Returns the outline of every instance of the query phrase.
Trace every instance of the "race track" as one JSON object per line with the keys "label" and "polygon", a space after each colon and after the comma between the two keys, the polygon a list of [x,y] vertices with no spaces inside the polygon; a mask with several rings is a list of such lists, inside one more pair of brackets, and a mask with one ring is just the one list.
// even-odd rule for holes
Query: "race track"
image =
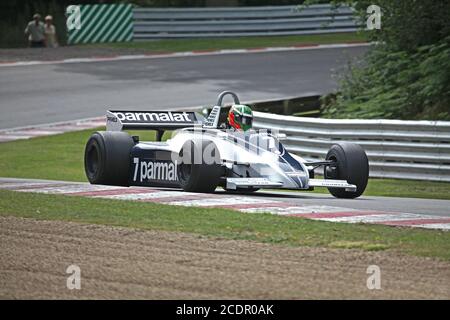
{"label": "race track", "polygon": [[248,214],[269,213],[285,216],[306,218],[323,221],[347,223],[360,223],[379,224],[395,226],[450,230],[450,200],[441,200],[383,197],[369,197],[363,196],[357,199],[337,199],[328,194],[316,194],[305,192],[292,192],[260,191],[249,194],[229,193],[218,187],[214,194],[184,192],[180,190],[171,189],[140,187],[124,187],[93,185],[87,183],[26,179],[0,178],[0,189],[22,192],[30,192],[101,198],[119,200],[126,200],[158,203],[179,206],[214,207],[232,209]]}
{"label": "race track", "polygon": [[381,211],[404,212],[408,212],[416,214],[433,215],[446,217],[450,217],[450,201],[446,200],[427,199],[407,198],[385,197],[363,196],[356,199],[339,199],[335,198],[329,194],[319,194],[307,192],[300,192],[264,191],[260,191],[252,195],[256,197],[263,197],[265,201],[266,199],[277,200],[284,199],[287,201],[300,205],[320,205],[339,206],[351,208],[357,210],[372,210]]}
{"label": "race track", "polygon": [[243,101],[247,101],[298,95],[309,92],[324,93],[329,92],[336,88],[336,82],[333,77],[334,71],[344,67],[348,61],[360,57],[367,51],[367,47],[319,49],[312,50],[196,56],[177,58],[145,59],[137,60],[2,67],[0,71],[0,129],[102,116],[107,108],[117,108],[130,109],[134,108],[151,110],[188,107],[213,104],[219,92],[226,90],[236,91]]}

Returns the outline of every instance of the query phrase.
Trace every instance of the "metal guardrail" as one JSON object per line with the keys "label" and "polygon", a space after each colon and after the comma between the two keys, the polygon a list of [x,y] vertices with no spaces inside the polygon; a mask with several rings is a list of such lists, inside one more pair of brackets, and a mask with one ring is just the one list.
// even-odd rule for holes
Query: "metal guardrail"
{"label": "metal guardrail", "polygon": [[323,159],[331,145],[340,141],[345,141],[357,143],[365,149],[369,159],[370,177],[377,177],[426,180],[450,182],[450,122],[442,121],[412,121],[390,120],[342,120],[311,118],[287,116],[258,112],[254,112],[254,127],[276,129],[288,136],[283,143],[289,151],[297,154],[308,160]]}
{"label": "metal guardrail", "polygon": [[352,8],[344,6],[334,9],[330,4],[320,4],[307,7],[300,10],[298,6],[237,7],[207,8],[138,8],[133,9],[134,31],[134,40],[142,40],[156,38],[178,38],[221,37],[249,36],[290,35],[349,32],[354,32],[360,26],[352,15]]}

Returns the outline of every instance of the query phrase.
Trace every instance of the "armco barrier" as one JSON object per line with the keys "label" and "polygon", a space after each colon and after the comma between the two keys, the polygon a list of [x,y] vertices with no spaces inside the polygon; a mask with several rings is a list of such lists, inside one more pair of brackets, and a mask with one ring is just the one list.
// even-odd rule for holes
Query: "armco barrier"
{"label": "armco barrier", "polygon": [[342,120],[311,118],[287,116],[258,112],[254,112],[254,127],[276,129],[287,135],[287,139],[283,143],[289,151],[293,152],[309,160],[323,159],[331,145],[336,142],[345,141],[357,143],[365,149],[369,159],[371,177],[378,177],[443,181],[450,182],[450,122],[442,121],[411,121],[389,120]]}
{"label": "armco barrier", "polygon": [[80,13],[80,18],[81,24],[79,29],[72,29],[68,31],[68,44],[98,43],[107,42],[114,42],[131,41],[133,38],[133,6],[130,4],[89,4],[85,5],[79,5]]}
{"label": "armco barrier", "polygon": [[352,15],[352,8],[345,6],[334,9],[330,4],[320,4],[307,7],[300,10],[298,6],[233,7],[211,8],[137,8],[133,9],[134,29],[134,40],[142,40],[156,38],[188,38],[211,37],[258,36],[283,35],[292,35],[326,33],[353,32],[360,26]]}

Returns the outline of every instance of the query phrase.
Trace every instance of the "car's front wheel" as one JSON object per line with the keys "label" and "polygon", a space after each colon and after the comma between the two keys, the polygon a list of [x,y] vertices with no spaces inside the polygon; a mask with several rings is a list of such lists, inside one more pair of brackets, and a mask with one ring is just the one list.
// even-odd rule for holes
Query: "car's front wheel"
{"label": "car's front wheel", "polygon": [[369,169],[368,159],[366,154],[362,147],[356,144],[343,142],[332,146],[326,156],[326,160],[331,160],[335,162],[335,165],[325,167],[324,174],[325,179],[332,179],[345,180],[349,183],[357,186],[356,191],[350,191],[340,188],[328,188],[329,192],[334,196],[338,198],[356,198],[363,194],[368,183]]}

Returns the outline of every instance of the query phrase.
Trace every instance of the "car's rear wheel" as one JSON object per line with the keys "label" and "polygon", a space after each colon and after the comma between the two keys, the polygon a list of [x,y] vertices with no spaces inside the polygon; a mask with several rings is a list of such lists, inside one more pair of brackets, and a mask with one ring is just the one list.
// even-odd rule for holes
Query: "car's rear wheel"
{"label": "car's rear wheel", "polygon": [[220,161],[220,155],[219,151],[213,142],[206,140],[191,140],[185,142],[179,154],[180,162],[177,169],[179,182],[183,190],[189,192],[196,192],[209,193],[214,192],[216,188],[220,183],[220,179],[223,174],[223,170]]}
{"label": "car's rear wheel", "polygon": [[102,131],[92,134],[87,143],[85,149],[85,155],[84,159],[86,176],[91,184],[99,184],[123,186],[128,186],[128,179],[130,164],[130,153],[134,143],[133,139],[128,133],[122,132],[115,132]]}
{"label": "car's rear wheel", "polygon": [[369,170],[368,158],[364,150],[357,144],[343,142],[332,146],[326,156],[326,160],[331,160],[337,163],[334,165],[325,167],[324,176],[327,179],[331,179],[346,180],[348,183],[356,185],[356,191],[347,191],[341,188],[328,188],[329,192],[334,196],[338,198],[356,198],[363,194],[368,182]]}

